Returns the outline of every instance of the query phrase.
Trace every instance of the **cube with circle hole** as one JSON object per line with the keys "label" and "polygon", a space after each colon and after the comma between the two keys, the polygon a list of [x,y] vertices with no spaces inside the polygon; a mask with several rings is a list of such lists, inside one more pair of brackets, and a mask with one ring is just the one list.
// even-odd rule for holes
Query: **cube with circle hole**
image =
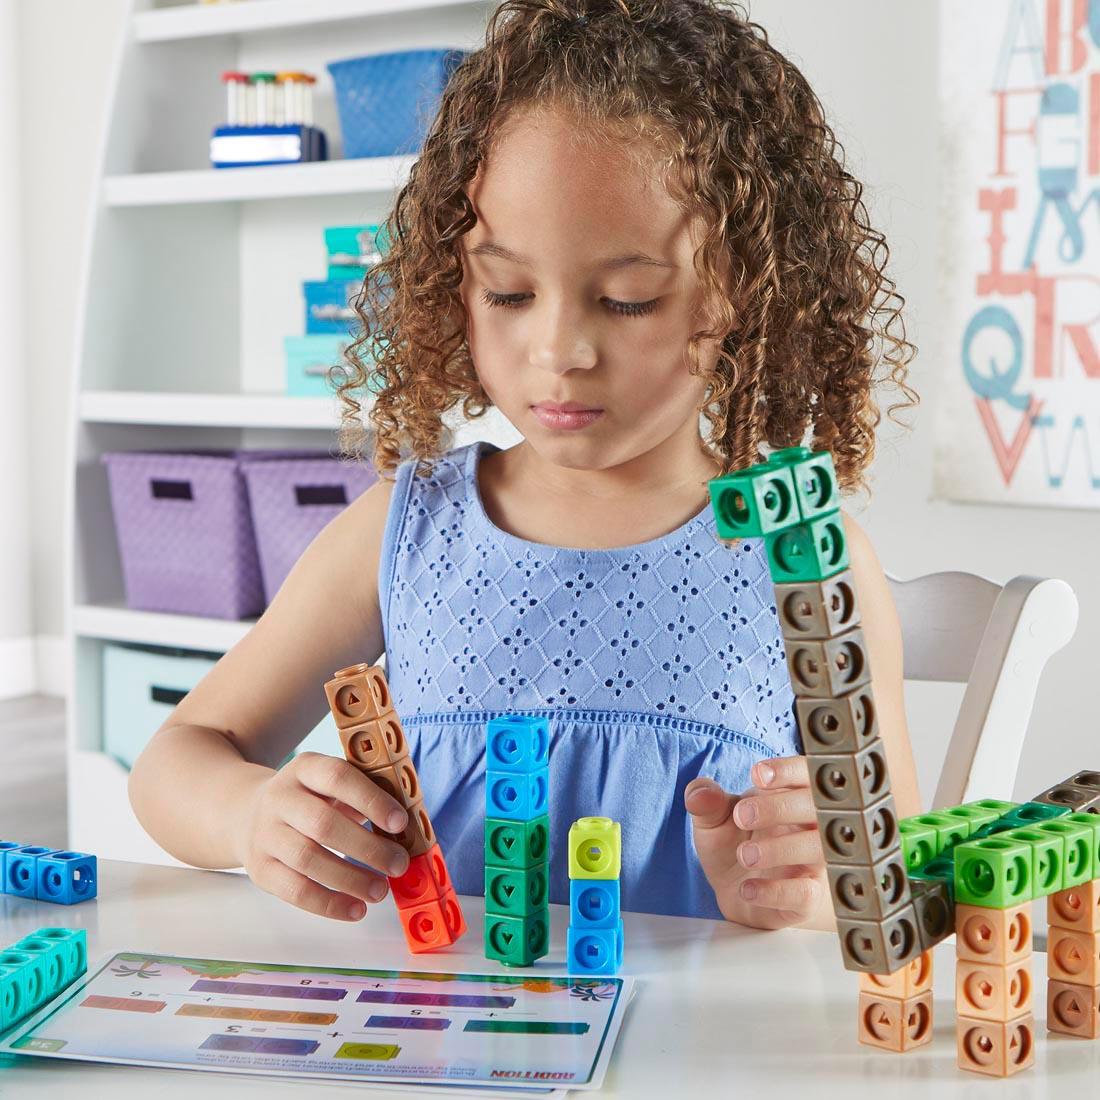
{"label": "cube with circle hole", "polygon": [[723,539],[757,537],[780,530],[800,520],[793,473],[789,466],[762,463],[711,480],[708,486],[719,536]]}
{"label": "cube with circle hole", "polygon": [[487,913],[484,922],[484,956],[510,966],[530,966],[534,961],[547,953],[549,942],[549,908],[543,908],[527,916],[520,917]]}
{"label": "cube with circle hole", "polygon": [[484,853],[485,864],[506,868],[524,869],[541,865],[547,861],[549,850],[549,817],[545,814],[530,820],[511,820],[487,818],[485,824]]}
{"label": "cube with circle hole", "polygon": [[580,928],[613,929],[618,926],[620,915],[620,883],[618,879],[570,879],[570,925]]}
{"label": "cube with circle hole", "polygon": [[518,820],[529,820],[547,813],[549,769],[545,765],[527,773],[500,772],[489,770],[486,777],[486,813],[488,818]]}
{"label": "cube with circle hole", "polygon": [[619,879],[621,868],[621,825],[617,822],[605,817],[583,817],[574,822],[568,833],[568,871],[570,879]]}
{"label": "cube with circle hole", "polygon": [[50,854],[53,850],[42,846],[22,845],[9,848],[3,854],[3,892],[9,895],[34,898],[38,884],[37,864],[40,857]]}
{"label": "cube with circle hole", "polygon": [[34,937],[54,944],[62,957],[64,968],[63,981],[66,985],[84,973],[87,968],[87,930],[61,927],[43,927],[33,933]]}
{"label": "cube with circle hole", "polygon": [[515,916],[527,916],[545,909],[548,904],[548,869],[545,863],[531,868],[523,869],[505,868],[489,865],[485,866],[485,910],[487,914]]}
{"label": "cube with circle hole", "polygon": [[94,855],[72,851],[53,851],[38,857],[36,865],[36,899],[59,904],[70,905],[93,899],[97,894],[97,861]]}
{"label": "cube with circle hole", "polygon": [[620,917],[613,928],[595,928],[570,925],[567,932],[567,964],[571,974],[611,974],[617,972],[622,965],[624,952],[624,927]]}
{"label": "cube with circle hole", "polygon": [[548,719],[532,716],[509,715],[491,719],[487,725],[487,769],[491,772],[532,773],[548,765],[550,733]]}
{"label": "cube with circle hole", "polygon": [[32,1009],[31,997],[32,993],[31,985],[34,960],[31,955],[8,948],[0,953],[0,1030],[10,1027],[28,1014]]}

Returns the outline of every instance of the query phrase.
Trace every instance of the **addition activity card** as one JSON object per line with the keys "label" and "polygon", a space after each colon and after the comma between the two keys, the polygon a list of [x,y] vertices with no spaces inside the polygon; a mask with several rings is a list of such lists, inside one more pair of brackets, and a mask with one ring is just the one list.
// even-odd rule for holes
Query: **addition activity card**
{"label": "addition activity card", "polygon": [[480,975],[344,969],[194,959],[121,952],[12,1032],[0,1048],[13,1053],[141,1065],[331,1079],[554,1089],[600,1087],[634,986],[631,978],[571,978],[503,974]]}

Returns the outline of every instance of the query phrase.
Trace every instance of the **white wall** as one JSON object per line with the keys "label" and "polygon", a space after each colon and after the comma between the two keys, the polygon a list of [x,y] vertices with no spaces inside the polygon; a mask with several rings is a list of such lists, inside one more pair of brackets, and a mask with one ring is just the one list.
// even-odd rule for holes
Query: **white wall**
{"label": "white wall", "polygon": [[[924,398],[910,434],[888,433],[875,466],[873,503],[861,515],[888,570],[903,577],[941,569],[965,569],[1003,580],[1020,572],[1063,577],[1075,587],[1081,602],[1081,624],[1074,643],[1051,661],[1041,689],[1015,794],[1026,797],[1081,766],[1100,766],[1092,658],[1100,649],[1100,569],[1096,568],[1098,520],[1096,513],[931,503],[932,428],[943,356],[937,344],[937,4],[875,0],[755,0],[751,15],[800,64],[824,100],[856,173],[864,178],[874,223],[885,232],[892,250],[891,271],[906,299],[908,332],[921,349],[911,379]],[[28,359],[31,376],[50,381],[34,388],[31,401],[33,530],[36,567],[34,604],[39,633],[62,631],[61,580],[64,456],[58,445],[67,411],[72,339],[72,311],[55,305],[72,301],[76,269],[56,260],[81,241],[92,158],[101,120],[110,42],[121,29],[124,0],[23,0],[20,33],[22,86],[25,94],[22,156],[29,274]],[[926,799],[931,795],[939,747],[946,743],[951,717],[943,706],[958,696],[921,690],[911,696],[912,725]]]}

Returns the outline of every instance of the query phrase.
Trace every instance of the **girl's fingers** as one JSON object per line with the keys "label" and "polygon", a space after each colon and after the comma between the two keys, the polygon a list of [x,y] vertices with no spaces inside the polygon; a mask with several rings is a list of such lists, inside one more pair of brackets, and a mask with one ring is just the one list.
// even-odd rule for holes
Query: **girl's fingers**
{"label": "girl's fingers", "polygon": [[317,884],[341,895],[373,902],[382,901],[389,889],[385,879],[374,871],[342,858],[288,826],[283,826],[272,838],[272,850],[275,857],[287,867]]}
{"label": "girl's fingers", "polygon": [[708,778],[697,778],[689,783],[685,790],[685,807],[692,818],[696,829],[712,829],[721,827],[729,821],[735,800],[719,784]]}
{"label": "girl's fingers", "polygon": [[814,913],[824,898],[824,887],[811,869],[807,868],[804,874],[792,877],[778,878],[747,879],[741,884],[740,891],[743,900],[757,906],[790,914],[792,923],[807,919]]}
{"label": "girl's fingers", "polygon": [[734,810],[734,821],[740,828],[750,831],[773,828],[777,826],[805,826],[816,824],[816,813],[811,794],[807,786],[766,791],[739,800]]}
{"label": "girl's fingers", "polygon": [[755,836],[739,845],[737,853],[741,866],[755,872],[773,868],[820,864],[822,860],[822,850],[819,831],[815,828],[805,828],[785,833],[776,836]]}
{"label": "girl's fingers", "polygon": [[366,911],[366,906],[360,899],[335,892],[325,888],[271,856],[250,872],[250,877],[263,890],[299,908],[318,915],[338,920],[355,921],[362,919]]}
{"label": "girl's fingers", "polygon": [[316,753],[304,753],[294,761],[297,777],[302,784],[316,793],[336,799],[362,815],[362,818],[390,832],[400,832],[408,823],[405,807],[351,764],[338,758]]}
{"label": "girl's fingers", "polygon": [[764,790],[786,787],[807,787],[809,783],[808,763],[804,755],[763,760],[755,764],[751,771],[752,780],[757,787]]}

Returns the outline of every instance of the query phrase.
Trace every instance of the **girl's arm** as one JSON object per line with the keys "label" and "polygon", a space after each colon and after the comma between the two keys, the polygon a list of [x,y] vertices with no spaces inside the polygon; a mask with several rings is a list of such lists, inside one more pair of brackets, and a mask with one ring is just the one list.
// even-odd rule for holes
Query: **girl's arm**
{"label": "girl's arm", "polygon": [[334,848],[386,874],[401,874],[407,866],[407,855],[399,845],[359,826],[366,818],[393,832],[404,826],[405,809],[344,760],[306,752],[277,772],[277,766],[328,711],[323,686],[338,668],[379,658],[383,643],[377,579],[382,539],[393,483],[380,480],[332,521],[309,546],[259,621],[178,705],[136,761],[129,780],[130,799],[141,824],[164,849],[184,862],[211,869],[243,865],[259,885],[299,906],[332,916],[356,919],[365,909],[360,900],[385,897],[385,878],[331,854]]}
{"label": "girl's arm", "polygon": [[[686,807],[693,816],[696,848],[725,918],[765,929],[794,925],[826,929],[835,927],[805,757],[792,757],[758,762],[752,770],[754,789],[742,794],[725,792],[711,779],[695,779],[686,790]],[[903,696],[903,657],[900,625],[887,580],[871,544],[861,527],[845,514],[850,560],[858,596],[864,637],[872,672],[872,687],[898,816],[918,814],[921,808],[914,761],[907,730]]]}

